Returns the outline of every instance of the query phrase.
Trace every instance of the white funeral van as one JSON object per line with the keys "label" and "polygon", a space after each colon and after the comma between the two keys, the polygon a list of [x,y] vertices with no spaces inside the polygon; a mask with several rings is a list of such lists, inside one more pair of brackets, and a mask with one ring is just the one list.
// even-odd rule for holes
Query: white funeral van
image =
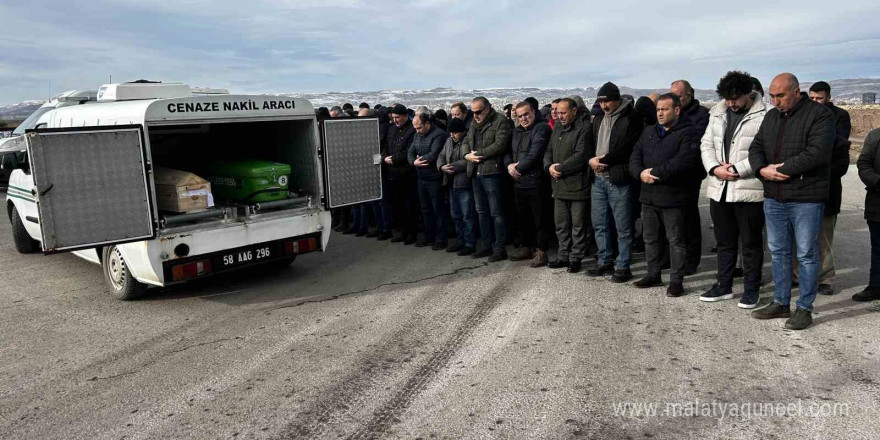
{"label": "white funeral van", "polygon": [[[378,119],[372,118],[317,120],[312,106],[307,100],[278,96],[213,94],[196,94],[184,84],[128,83],[103,85],[97,92],[97,102],[53,109],[40,116],[33,130],[27,130],[18,153],[4,156],[3,168],[12,168],[6,201],[16,248],[20,252],[71,253],[101,266],[112,295],[123,300],[136,298],[150,286],[166,286],[219,273],[263,264],[288,265],[300,254],[325,250],[330,236],[330,209],[380,199],[382,195]],[[267,160],[291,166],[286,198],[260,203],[219,201],[205,211],[178,214],[157,210],[154,168],[186,169],[187,165],[216,159],[227,160]]]}

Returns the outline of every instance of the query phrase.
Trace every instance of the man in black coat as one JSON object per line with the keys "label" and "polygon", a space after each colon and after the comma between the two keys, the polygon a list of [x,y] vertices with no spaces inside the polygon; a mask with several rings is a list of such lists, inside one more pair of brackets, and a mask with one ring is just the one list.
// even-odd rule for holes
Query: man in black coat
{"label": "man in black coat", "polygon": [[504,157],[504,163],[508,173],[513,179],[517,220],[522,236],[521,246],[510,256],[510,261],[518,261],[532,259],[531,267],[544,267],[547,263],[546,253],[549,243],[551,230],[546,214],[549,202],[548,192],[545,187],[549,184],[543,176],[542,161],[552,132],[548,124],[540,119],[534,105],[527,100],[517,104],[512,115],[519,120],[519,126],[513,130],[511,147]]}
{"label": "man in black coat", "polygon": [[446,220],[449,215],[445,192],[442,184],[443,174],[437,167],[436,163],[449,135],[431,122],[431,114],[420,112],[415,114],[412,124],[416,132],[408,152],[408,159],[416,171],[418,192],[424,225],[424,240],[416,242],[416,248],[431,245],[433,250],[444,250],[448,245],[446,237]]}
{"label": "man in black coat", "polygon": [[407,109],[401,104],[396,104],[391,109],[393,123],[389,126],[386,138],[386,148],[382,154],[388,178],[388,187],[391,201],[393,216],[401,235],[392,239],[391,242],[402,242],[407,245],[415,243],[417,238],[418,209],[416,191],[416,183],[414,170],[408,159],[408,150],[415,134],[412,124],[408,117]]}
{"label": "man in black coat", "polygon": [[[686,275],[696,273],[702,257],[702,230],[699,206],[699,199],[702,182],[707,175],[702,168],[693,172],[691,188],[691,199],[687,205],[685,214],[686,226],[687,260]],[[705,132],[709,124],[710,115],[709,110],[701,105],[699,101],[694,96],[694,89],[687,80],[677,80],[671,84],[670,92],[679,96],[682,104],[682,113],[687,115],[694,125],[694,129],[701,137]]]}
{"label": "man in black coat", "polygon": [[[794,330],[806,329],[812,322],[813,302],[816,296],[819,268],[819,245],[818,240],[825,204],[828,199],[831,155],[834,143],[834,125],[833,114],[828,108],[809,99],[800,93],[799,82],[793,74],[783,73],[775,77],[769,89],[769,95],[775,108],[767,112],[762,124],[749,149],[749,163],[763,181],[764,193],[764,213],[766,218],[768,246],[771,252],[774,287],[774,303],[751,313],[755,319],[789,318],[784,327]],[[795,313],[790,310],[792,279],[791,256],[796,242],[799,267],[799,296]]]}
{"label": "man in black coat", "polygon": [[[591,191],[591,220],[598,249],[598,267],[588,270],[589,276],[601,276],[612,273],[612,282],[623,283],[633,278],[630,268],[631,262],[634,216],[632,199],[634,195],[633,187],[638,185],[629,174],[629,163],[633,148],[644,128],[643,119],[634,109],[632,101],[623,101],[617,86],[609,81],[600,88],[597,97],[602,112],[591,120],[593,142],[596,147],[595,156],[588,160],[594,174]],[[617,237],[618,257],[613,261],[613,236]],[[609,230],[611,224],[616,231]]]}
{"label": "man in black coat", "polygon": [[854,294],[852,299],[856,301],[869,301],[880,300],[880,129],[874,129],[866,137],[862,151],[857,162],[859,177],[866,187],[865,210],[865,217],[870,231],[871,251],[871,262],[868,286],[861,292]]}
{"label": "man in black coat", "polygon": [[[811,85],[809,92],[810,99],[825,106],[833,112],[835,123],[835,140],[831,160],[828,201],[826,202],[819,237],[819,250],[820,266],[818,282],[818,294],[829,295],[834,294],[833,284],[835,275],[835,269],[833,247],[834,232],[841,205],[842,191],[841,179],[849,169],[849,157],[851,122],[849,113],[845,110],[836,106],[830,101],[831,95],[830,85],[823,81]],[[793,271],[794,281],[797,282],[798,272],[795,255],[793,255]]]}
{"label": "man in black coat", "polygon": [[634,286],[641,288],[660,286],[661,258],[660,229],[665,230],[671,256],[671,273],[666,295],[672,297],[684,295],[683,282],[686,267],[685,216],[686,206],[691,200],[690,186],[692,182],[693,168],[701,166],[699,144],[700,137],[692,122],[681,110],[681,103],[677,95],[670,93],[661,96],[657,102],[658,124],[645,128],[634,148],[630,163],[631,176],[641,181],[642,215],[648,272],[643,278],[635,282]]}

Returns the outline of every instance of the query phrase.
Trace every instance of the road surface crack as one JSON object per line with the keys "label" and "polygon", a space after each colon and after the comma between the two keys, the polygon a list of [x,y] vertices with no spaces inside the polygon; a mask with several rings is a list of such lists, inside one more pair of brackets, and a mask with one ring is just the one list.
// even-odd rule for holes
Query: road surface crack
{"label": "road surface crack", "polygon": [[244,338],[237,336],[233,338],[227,338],[190,345],[176,350],[171,351],[167,354],[174,354],[178,353],[194,348],[209,345],[215,344],[227,341],[242,339]]}

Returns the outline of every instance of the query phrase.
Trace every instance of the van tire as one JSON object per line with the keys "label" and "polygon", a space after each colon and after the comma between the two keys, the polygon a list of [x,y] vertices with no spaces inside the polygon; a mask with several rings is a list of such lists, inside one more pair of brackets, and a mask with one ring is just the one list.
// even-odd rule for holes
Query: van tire
{"label": "van tire", "polygon": [[16,208],[13,206],[10,212],[10,218],[12,229],[15,249],[20,253],[24,254],[36,252],[41,249],[39,241],[33,239],[28,233]]}
{"label": "van tire", "polygon": [[143,295],[147,289],[147,285],[139,282],[133,277],[121,253],[116,246],[108,246],[103,249],[102,256],[102,268],[105,280],[108,286],[110,295],[115,298],[121,300],[133,300]]}

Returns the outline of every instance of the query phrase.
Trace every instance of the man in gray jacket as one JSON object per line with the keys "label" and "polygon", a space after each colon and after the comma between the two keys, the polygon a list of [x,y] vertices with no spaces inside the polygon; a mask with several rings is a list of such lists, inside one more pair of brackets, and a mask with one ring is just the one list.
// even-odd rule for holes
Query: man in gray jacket
{"label": "man in gray jacket", "polygon": [[467,174],[467,162],[464,157],[465,153],[461,147],[468,130],[463,119],[453,117],[449,121],[449,131],[450,135],[437,162],[438,169],[444,173],[443,185],[449,188],[449,197],[451,209],[451,214],[457,237],[456,245],[447,247],[447,252],[457,252],[459,256],[471,255],[475,252],[477,229],[477,216],[474,202],[471,179]]}
{"label": "man in gray jacket", "polygon": [[475,258],[489,257],[490,263],[508,259],[505,248],[506,238],[506,224],[502,204],[502,182],[500,173],[502,168],[503,156],[509,146],[512,123],[502,115],[496,112],[485,97],[478,97],[473,100],[471,109],[474,116],[473,122],[461,146],[466,152],[465,158],[468,162],[467,173],[472,179],[474,196],[483,239],[484,249],[471,257]]}
{"label": "man in gray jacket", "polygon": [[557,107],[558,120],[544,156],[544,168],[552,178],[552,192],[554,200],[554,216],[559,247],[557,259],[549,263],[550,268],[568,267],[568,272],[575,273],[580,272],[586,249],[586,218],[590,205],[591,172],[587,164],[587,158],[595,155],[589,121],[579,120],[577,103],[568,97],[560,101]]}
{"label": "man in gray jacket", "polygon": [[416,132],[408,151],[408,160],[416,170],[418,191],[424,223],[424,239],[415,243],[416,247],[422,247],[432,244],[432,250],[438,250],[445,249],[448,244],[446,238],[446,219],[448,215],[445,197],[442,186],[443,173],[438,170],[436,162],[449,135],[431,123],[430,113],[418,112],[413,119],[413,127]]}

